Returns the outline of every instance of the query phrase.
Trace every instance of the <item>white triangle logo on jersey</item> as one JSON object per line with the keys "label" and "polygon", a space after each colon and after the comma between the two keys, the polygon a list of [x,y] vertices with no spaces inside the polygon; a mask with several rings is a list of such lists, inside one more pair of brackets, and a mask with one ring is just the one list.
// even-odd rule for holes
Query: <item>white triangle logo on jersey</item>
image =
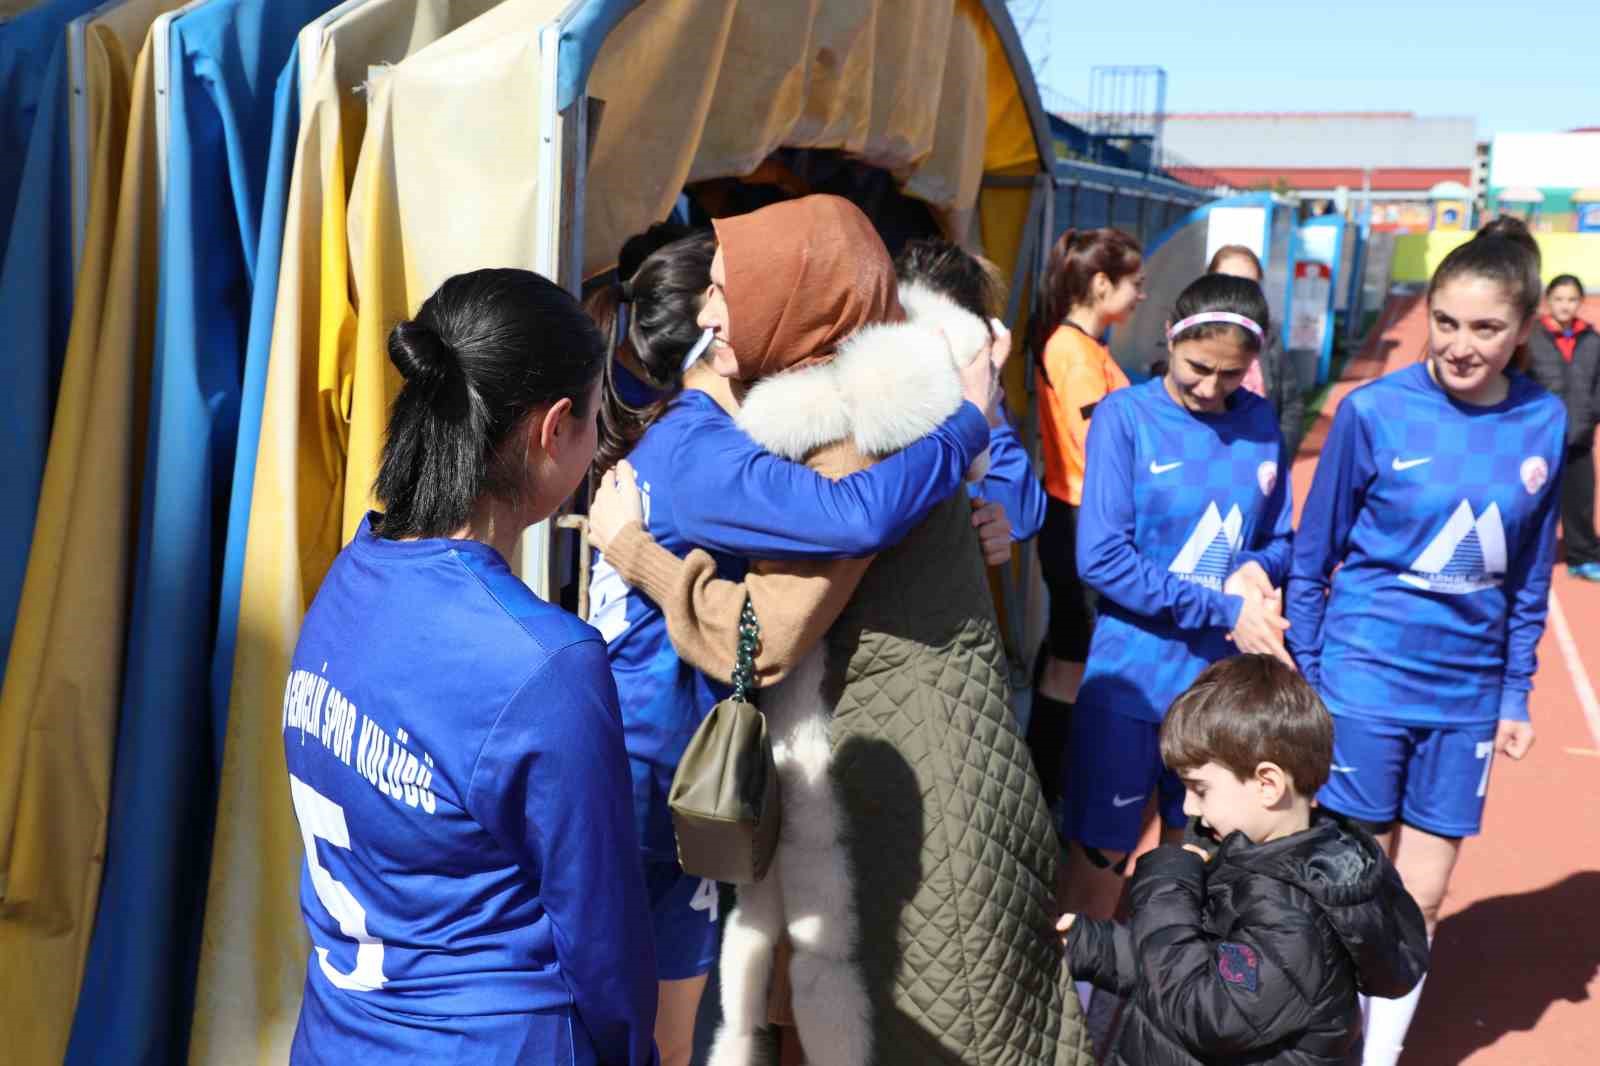
{"label": "white triangle logo on jersey", "polygon": [[1225,519],[1214,500],[1208,506],[1182,548],[1169,567],[1169,572],[1183,579],[1219,591],[1233,569],[1233,560],[1242,540],[1242,513],[1237,505],[1232,506]]}
{"label": "white triangle logo on jersey", "polygon": [[1505,534],[1498,505],[1492,502],[1481,514],[1475,516],[1470,504],[1464,498],[1440,530],[1412,563],[1410,572],[1399,576],[1399,580],[1421,590],[1451,595],[1466,594],[1500,586],[1506,570]]}

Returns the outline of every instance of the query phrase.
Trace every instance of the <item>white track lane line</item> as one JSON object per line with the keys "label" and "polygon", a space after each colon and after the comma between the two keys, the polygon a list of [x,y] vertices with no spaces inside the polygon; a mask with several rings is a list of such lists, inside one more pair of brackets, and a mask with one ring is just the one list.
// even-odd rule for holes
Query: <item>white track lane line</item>
{"label": "white track lane line", "polygon": [[1549,614],[1556,640],[1565,660],[1569,675],[1579,702],[1582,708],[1597,749],[1600,749],[1600,705],[1557,595],[1552,588],[1549,599]]}

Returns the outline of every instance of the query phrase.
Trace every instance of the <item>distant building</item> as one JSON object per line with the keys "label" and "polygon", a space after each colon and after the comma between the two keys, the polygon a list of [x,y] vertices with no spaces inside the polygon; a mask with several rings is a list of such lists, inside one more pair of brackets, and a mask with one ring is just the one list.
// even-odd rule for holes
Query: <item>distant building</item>
{"label": "distant building", "polygon": [[1514,214],[1527,219],[1535,229],[1553,232],[1600,231],[1600,131],[1589,129],[1560,133],[1517,133],[1495,135],[1488,152],[1487,208],[1490,212]]}
{"label": "distant building", "polygon": [[1433,191],[1442,188],[1458,196],[1464,187],[1470,200],[1477,194],[1477,140],[1473,117],[1422,117],[1409,112],[1291,112],[1283,113],[1170,113],[1165,117],[1163,151],[1189,165],[1170,165],[1165,169],[1178,179],[1199,184],[1216,178],[1235,190],[1267,189],[1296,193],[1304,200],[1326,200],[1343,206],[1371,202],[1375,230],[1422,231],[1433,226]]}

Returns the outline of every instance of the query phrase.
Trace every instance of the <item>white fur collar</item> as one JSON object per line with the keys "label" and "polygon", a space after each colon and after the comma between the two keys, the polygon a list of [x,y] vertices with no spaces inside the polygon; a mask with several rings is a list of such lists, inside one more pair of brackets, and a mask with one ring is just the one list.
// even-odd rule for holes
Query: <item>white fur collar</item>
{"label": "white fur collar", "polygon": [[[914,283],[900,288],[900,300],[908,315],[907,322],[867,326],[845,340],[833,362],[777,375],[759,382],[745,395],[737,421],[750,437],[771,452],[799,462],[819,447],[849,439],[865,455],[877,457],[893,453],[928,435],[958,410],[963,399],[957,368],[983,352],[990,338],[985,324],[944,297]],[[987,465],[986,452],[974,465],[980,478]]]}

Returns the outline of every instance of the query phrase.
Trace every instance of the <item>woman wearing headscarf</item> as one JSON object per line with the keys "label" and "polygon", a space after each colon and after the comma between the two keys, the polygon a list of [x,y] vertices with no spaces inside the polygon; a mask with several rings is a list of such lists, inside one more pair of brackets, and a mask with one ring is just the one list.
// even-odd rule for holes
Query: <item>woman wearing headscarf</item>
{"label": "woman wearing headscarf", "polygon": [[[695,550],[682,560],[654,543],[639,525],[625,465],[596,497],[590,532],[622,577],[661,605],[682,657],[714,677],[731,676],[740,613],[748,595],[763,631],[755,664],[780,772],[784,821],[777,856],[765,880],[745,888],[724,932],[721,970],[724,1022],[712,1055],[716,1066],[753,1061],[768,1017],[769,990],[788,982],[795,1026],[809,1062],[846,1065],[870,1063],[1089,1062],[1086,1033],[1053,930],[1054,840],[1050,818],[1007,704],[1005,661],[967,500],[959,492],[941,504],[897,546],[868,559],[804,562],[755,561],[742,583],[718,579],[712,557]],[[715,331],[708,367],[697,366],[685,381],[714,395],[761,446],[838,478],[921,439],[963,405],[956,360],[986,378],[984,323],[948,304],[905,322],[888,253],[860,210],[835,197],[808,197],[716,223],[718,246],[701,323]]]}

